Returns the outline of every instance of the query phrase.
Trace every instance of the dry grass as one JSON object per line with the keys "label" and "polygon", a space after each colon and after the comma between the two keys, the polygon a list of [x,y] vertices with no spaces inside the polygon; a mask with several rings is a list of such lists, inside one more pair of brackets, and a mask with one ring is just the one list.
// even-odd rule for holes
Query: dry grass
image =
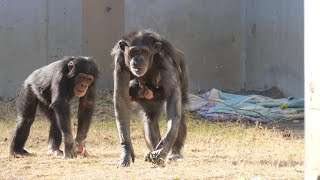
{"label": "dry grass", "polygon": [[[217,122],[213,123],[202,120],[196,116],[189,114],[188,119],[188,138],[183,152],[185,157],[183,161],[168,164],[164,167],[159,167],[143,161],[143,154],[148,151],[144,142],[141,125],[137,115],[138,107],[134,108],[134,117],[131,126],[132,131],[131,135],[136,156],[136,162],[127,168],[116,168],[118,161],[119,151],[118,136],[114,120],[111,96],[107,93],[101,93],[99,97],[93,123],[87,138],[87,148],[91,156],[86,158],[82,157],[66,160],[61,157],[48,156],[45,154],[47,145],[48,122],[39,114],[31,130],[30,135],[25,148],[34,155],[30,157],[16,158],[8,158],[8,148],[14,123],[14,107],[13,102],[6,103],[0,102],[0,179],[250,179],[258,177],[265,179],[303,179],[303,165],[304,141],[299,132],[289,130],[267,129],[260,126],[244,122],[233,123],[229,122]],[[165,120],[161,120],[161,127],[164,132]],[[77,109],[73,106],[73,110]]]}

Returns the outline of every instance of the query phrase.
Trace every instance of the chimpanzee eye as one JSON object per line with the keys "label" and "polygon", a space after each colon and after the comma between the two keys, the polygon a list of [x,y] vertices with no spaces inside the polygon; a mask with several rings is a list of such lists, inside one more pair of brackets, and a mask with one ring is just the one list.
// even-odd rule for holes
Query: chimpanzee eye
{"label": "chimpanzee eye", "polygon": [[84,77],[79,75],[78,78],[78,80],[82,80],[80,81],[84,80]]}
{"label": "chimpanzee eye", "polygon": [[93,77],[88,77],[87,80],[88,83],[92,83],[94,79]]}
{"label": "chimpanzee eye", "polygon": [[130,57],[131,56],[136,56],[134,55],[138,54],[138,50],[136,49],[131,49],[129,52]]}
{"label": "chimpanzee eye", "polygon": [[142,54],[147,54],[149,52],[145,49],[141,49],[140,52]]}

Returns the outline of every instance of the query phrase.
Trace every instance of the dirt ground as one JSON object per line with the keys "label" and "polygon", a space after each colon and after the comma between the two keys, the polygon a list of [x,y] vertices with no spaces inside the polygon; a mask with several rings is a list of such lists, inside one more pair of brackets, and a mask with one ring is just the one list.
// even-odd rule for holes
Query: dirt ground
{"label": "dirt ground", "polygon": [[[116,168],[119,157],[119,147],[118,136],[113,111],[112,99],[110,93],[100,93],[93,121],[87,140],[87,147],[90,157],[78,157],[74,159],[64,159],[63,157],[47,156],[46,153],[49,124],[40,113],[36,116],[36,120],[31,129],[30,135],[25,147],[33,156],[18,158],[8,157],[8,148],[13,128],[15,124],[15,109],[14,102],[0,102],[0,179],[303,179],[304,150],[303,129],[303,120],[289,121],[264,125],[240,121],[236,122],[208,122],[193,114],[188,114],[188,136],[183,153],[185,157],[183,161],[168,163],[163,168],[144,161],[142,156],[148,151],[144,141],[141,125],[138,114],[139,107],[133,104],[133,113],[131,127],[131,135],[136,156],[136,161],[128,168]],[[73,114],[72,119],[76,122],[75,113],[76,109],[75,100],[72,105]],[[165,130],[165,117],[160,122],[163,134]]]}

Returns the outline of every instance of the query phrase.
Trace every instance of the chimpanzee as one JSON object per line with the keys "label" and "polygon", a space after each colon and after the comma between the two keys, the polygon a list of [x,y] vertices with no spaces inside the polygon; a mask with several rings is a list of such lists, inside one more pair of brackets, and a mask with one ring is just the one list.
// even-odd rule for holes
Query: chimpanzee
{"label": "chimpanzee", "polygon": [[157,99],[161,97],[162,88],[157,87],[149,81],[147,82],[143,85],[136,79],[132,79],[129,84],[129,93],[131,100],[136,101],[139,99],[143,98],[148,99]]}
{"label": "chimpanzee", "polygon": [[[143,127],[145,139],[150,152],[146,153],[145,160],[162,166],[166,159],[175,160],[182,158],[181,151],[187,134],[185,119],[185,106],[188,101],[187,93],[189,84],[187,68],[185,58],[182,52],[173,47],[169,42],[153,31],[147,29],[130,33],[122,37],[114,47],[111,54],[114,58],[115,63],[114,74],[114,105],[117,125],[120,139],[121,149],[120,162],[118,166],[129,166],[131,159],[134,163],[135,157],[130,136],[130,96],[134,98],[142,107],[143,111]],[[161,140],[158,121],[162,110],[166,103],[167,127],[167,132]],[[147,97],[139,96],[141,95],[147,95]],[[150,92],[153,96],[150,99]]]}
{"label": "chimpanzee", "polygon": [[[92,58],[81,56],[79,57],[66,57],[34,71],[24,82],[17,100],[17,122],[10,147],[10,154],[14,156],[19,155],[29,155],[24,146],[29,134],[31,125],[34,121],[37,105],[50,121],[49,144],[48,154],[58,155],[62,155],[63,153],[59,148],[62,141],[62,136],[64,139],[64,153],[65,158],[73,158],[77,156],[76,150],[76,146],[85,147],[85,142],[91,121],[95,103],[95,87],[98,76],[98,69],[96,64]],[[78,123],[78,127],[75,141],[72,134],[69,102],[74,96],[79,96]]]}

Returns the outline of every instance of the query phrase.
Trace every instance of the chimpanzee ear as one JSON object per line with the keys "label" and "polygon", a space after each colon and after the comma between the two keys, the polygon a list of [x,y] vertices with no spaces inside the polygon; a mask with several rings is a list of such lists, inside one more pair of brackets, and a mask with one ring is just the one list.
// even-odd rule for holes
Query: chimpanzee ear
{"label": "chimpanzee ear", "polygon": [[156,42],[154,46],[154,54],[158,53],[161,49],[162,45],[160,42]]}
{"label": "chimpanzee ear", "polygon": [[126,41],[122,40],[121,40],[118,42],[120,47],[122,51],[125,51],[125,47],[129,45],[128,44]]}
{"label": "chimpanzee ear", "polygon": [[68,70],[71,71],[72,70],[74,66],[74,62],[73,61],[69,61],[68,66]]}

